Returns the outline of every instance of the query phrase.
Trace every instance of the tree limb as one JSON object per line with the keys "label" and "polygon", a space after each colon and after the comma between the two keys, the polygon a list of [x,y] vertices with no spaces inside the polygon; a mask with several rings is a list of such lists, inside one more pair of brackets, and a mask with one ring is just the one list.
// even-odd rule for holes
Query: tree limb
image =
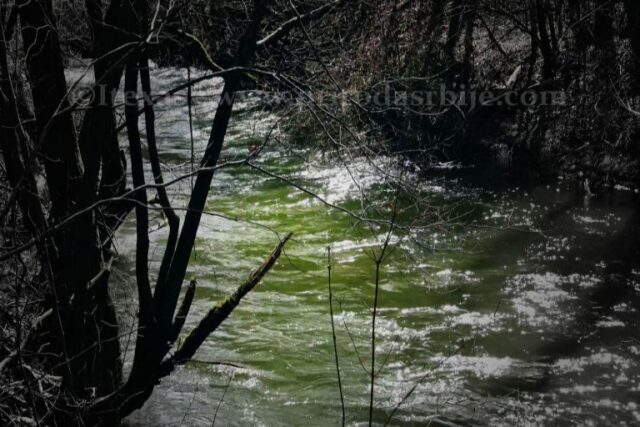
{"label": "tree limb", "polygon": [[188,286],[180,308],[179,308],[173,323],[173,334],[171,342],[175,342],[179,335],[183,327],[195,296],[196,285],[196,281],[192,280]]}
{"label": "tree limb", "polygon": [[255,287],[269,271],[273,267],[280,256],[284,247],[293,234],[289,232],[280,242],[259,268],[255,270],[245,282],[229,297],[223,302],[211,309],[207,315],[201,320],[199,324],[186,338],[184,342],[177,352],[161,364],[158,374],[158,379],[170,374],[177,365],[180,365],[191,359],[195,353],[209,335],[215,331],[228,317],[238,305],[244,296],[254,289]]}

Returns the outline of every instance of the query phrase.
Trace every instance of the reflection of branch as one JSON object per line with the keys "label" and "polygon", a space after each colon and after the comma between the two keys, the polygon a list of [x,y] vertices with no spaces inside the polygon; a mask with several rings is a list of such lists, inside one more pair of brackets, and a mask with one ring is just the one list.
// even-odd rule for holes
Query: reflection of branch
{"label": "reflection of branch", "polygon": [[195,359],[191,359],[186,363],[191,364],[196,364],[215,366],[221,366],[233,368],[238,369],[247,370],[251,368],[238,364],[233,362],[223,361],[211,361]]}
{"label": "reflection of branch", "polygon": [[280,256],[285,245],[291,237],[292,233],[288,233],[279,243],[270,255],[257,270],[255,270],[245,282],[229,297],[223,302],[211,309],[207,315],[202,319],[198,325],[185,339],[182,345],[176,352],[176,353],[162,363],[159,369],[158,378],[161,378],[171,373],[176,366],[183,364],[191,358],[209,335],[213,333],[228,317],[238,305],[244,296],[254,289],[255,287],[272,268]]}

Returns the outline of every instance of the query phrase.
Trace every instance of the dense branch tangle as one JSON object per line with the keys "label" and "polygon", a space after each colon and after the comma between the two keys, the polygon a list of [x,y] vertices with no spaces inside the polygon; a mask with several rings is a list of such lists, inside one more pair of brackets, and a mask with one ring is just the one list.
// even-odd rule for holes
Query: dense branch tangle
{"label": "dense branch tangle", "polygon": [[[61,400],[39,421],[61,425],[114,424],[144,404],[159,380],[190,359],[208,336],[213,333],[274,266],[291,234],[286,235],[262,264],[228,299],[215,306],[189,334],[174,354],[169,353],[183,327],[195,294],[195,280],[189,285],[176,314],[180,296],[201,219],[224,142],[235,96],[251,67],[257,46],[263,47],[281,37],[300,22],[319,17],[340,2],[333,2],[284,24],[259,42],[267,2],[254,0],[229,68],[219,74],[226,80],[213,121],[209,140],[201,161],[182,226],[168,196],[160,165],[148,61],[151,34],[159,35],[160,30],[151,26],[169,23],[188,1],[167,9],[164,17],[158,17],[159,8],[151,14],[147,0],[112,0],[106,7],[100,0],[85,0],[92,33],[95,81],[94,93],[106,94],[106,99],[95,97],[85,114],[77,135],[71,117],[75,106],[68,103],[61,45],[50,0],[32,1],[10,8],[3,2],[0,20],[3,39],[0,54],[2,61],[2,153],[11,168],[11,184],[23,217],[28,218],[33,242],[3,258],[10,260],[33,246],[51,273],[51,299],[55,306],[41,328],[51,330],[49,345],[55,355],[50,364],[63,379]],[[117,320],[109,295],[109,273],[113,255],[109,250],[112,235],[132,208],[136,218],[136,284],[138,296],[137,336],[133,364],[129,377],[123,382]],[[7,37],[17,30],[16,14],[21,27],[36,125],[34,129],[24,130],[20,99],[4,96],[15,93],[16,84],[11,79]],[[149,268],[149,210],[146,189],[155,189],[169,225],[169,236],[154,286]],[[133,191],[125,189],[125,161],[118,143],[113,96],[124,74],[125,116]],[[43,155],[47,188],[53,206],[47,213],[36,196],[37,156]],[[143,139],[146,143],[154,182],[147,184],[144,172]],[[140,111],[144,114],[146,130],[144,139],[139,128]],[[1,364],[3,368],[16,360],[14,356]],[[138,100],[140,93],[144,101],[141,111]],[[3,26],[8,14],[10,26]]]}

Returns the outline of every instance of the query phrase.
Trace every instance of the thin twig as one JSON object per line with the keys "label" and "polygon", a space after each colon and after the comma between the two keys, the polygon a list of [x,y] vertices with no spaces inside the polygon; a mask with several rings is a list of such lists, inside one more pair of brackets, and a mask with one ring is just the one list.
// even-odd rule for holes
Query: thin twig
{"label": "thin twig", "polygon": [[394,228],[395,220],[397,212],[397,192],[396,195],[396,200],[394,203],[394,208],[390,226],[385,240],[383,244],[379,255],[375,260],[376,269],[375,272],[375,281],[374,302],[372,314],[371,343],[371,360],[370,383],[369,419],[369,426],[371,427],[373,422],[373,418],[374,396],[376,371],[375,367],[376,353],[376,323],[379,298],[379,290],[381,265],[385,258],[385,255],[391,239]]}
{"label": "thin twig", "polygon": [[342,422],[341,426],[345,426],[346,417],[345,414],[345,407],[339,360],[334,320],[333,300],[333,296],[331,280],[331,247],[327,246],[327,257],[328,265],[327,263],[328,277],[329,303],[331,324],[333,345],[338,385],[341,403]]}
{"label": "thin twig", "polygon": [[232,380],[233,380],[234,375],[233,371],[230,375],[229,379],[224,389],[223,393],[219,402],[216,408],[212,422],[212,427],[214,427],[217,417],[220,408],[223,402]]}

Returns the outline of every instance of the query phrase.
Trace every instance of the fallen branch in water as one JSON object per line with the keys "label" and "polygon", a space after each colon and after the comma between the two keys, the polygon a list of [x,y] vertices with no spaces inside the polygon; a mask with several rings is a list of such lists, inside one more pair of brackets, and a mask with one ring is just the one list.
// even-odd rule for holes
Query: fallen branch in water
{"label": "fallen branch in water", "polygon": [[280,242],[259,268],[255,270],[245,282],[237,288],[235,292],[224,301],[211,309],[198,325],[185,339],[183,343],[177,351],[169,358],[162,362],[159,369],[158,378],[161,378],[170,374],[176,366],[183,364],[190,360],[201,345],[228,317],[248,293],[253,290],[274,265],[280,256],[285,245],[291,237],[293,233],[288,233]]}

